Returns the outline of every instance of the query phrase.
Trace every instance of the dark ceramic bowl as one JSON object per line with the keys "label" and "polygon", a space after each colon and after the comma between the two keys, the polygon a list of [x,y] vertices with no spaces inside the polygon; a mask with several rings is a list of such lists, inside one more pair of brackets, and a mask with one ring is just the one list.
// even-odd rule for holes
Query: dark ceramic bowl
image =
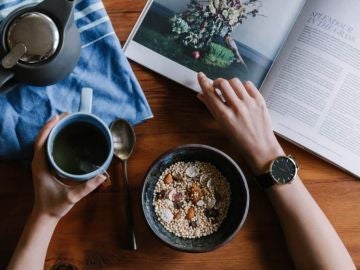
{"label": "dark ceramic bowl", "polygon": [[[221,151],[212,147],[204,145],[184,145],[165,153],[154,162],[146,174],[142,192],[142,206],[146,221],[153,232],[167,245],[178,250],[188,252],[205,252],[213,250],[223,245],[232,239],[242,226],[247,216],[249,205],[249,193],[247,183],[242,171],[236,163],[227,155]],[[160,176],[166,168],[179,161],[187,162],[194,161],[199,161],[208,162],[214,165],[226,178],[229,182],[231,191],[231,202],[229,207],[227,216],[222,223],[218,231],[210,235],[196,239],[187,239],[178,237],[166,230],[158,220],[153,207],[153,192],[156,184]]]}

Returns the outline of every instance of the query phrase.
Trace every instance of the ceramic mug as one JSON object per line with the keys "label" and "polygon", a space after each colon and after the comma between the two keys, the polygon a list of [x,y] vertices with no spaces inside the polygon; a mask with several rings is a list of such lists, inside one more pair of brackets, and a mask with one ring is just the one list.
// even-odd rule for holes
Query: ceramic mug
{"label": "ceramic mug", "polygon": [[[92,103],[92,88],[82,88],[79,112],[73,113],[60,120],[55,126],[50,133],[47,142],[47,147],[46,151],[49,162],[51,166],[60,177],[70,179],[77,181],[86,181],[100,174],[104,174],[109,166],[113,156],[113,145],[111,133],[107,125],[99,118],[91,113]],[[61,152],[62,158],[59,157]],[[70,163],[65,166],[66,162]],[[95,132],[97,137],[94,137]]]}

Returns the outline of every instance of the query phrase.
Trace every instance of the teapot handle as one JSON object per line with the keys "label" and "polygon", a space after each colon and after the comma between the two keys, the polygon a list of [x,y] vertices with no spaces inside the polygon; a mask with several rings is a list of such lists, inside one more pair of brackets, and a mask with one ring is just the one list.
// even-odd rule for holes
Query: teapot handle
{"label": "teapot handle", "polygon": [[62,25],[63,29],[67,29],[68,25],[71,25],[73,20],[73,16],[75,4],[76,4],[76,0],[44,0],[44,1],[37,5],[36,8],[37,9],[43,10],[49,12],[51,16],[57,18],[58,22]]}

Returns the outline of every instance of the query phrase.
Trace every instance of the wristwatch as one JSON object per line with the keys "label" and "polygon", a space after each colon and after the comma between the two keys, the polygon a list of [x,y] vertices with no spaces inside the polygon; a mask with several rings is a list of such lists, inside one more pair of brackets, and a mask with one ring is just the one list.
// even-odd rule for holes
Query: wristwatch
{"label": "wristwatch", "polygon": [[270,164],[269,170],[265,173],[256,177],[256,180],[260,186],[264,189],[266,189],[276,184],[279,185],[288,184],[292,182],[296,178],[299,168],[295,159],[295,158],[290,155],[288,156],[280,156],[273,160]]}

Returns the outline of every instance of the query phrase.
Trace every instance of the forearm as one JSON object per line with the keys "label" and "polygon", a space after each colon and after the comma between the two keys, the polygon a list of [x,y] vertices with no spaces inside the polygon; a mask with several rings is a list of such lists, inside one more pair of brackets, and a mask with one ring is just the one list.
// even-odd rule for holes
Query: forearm
{"label": "forearm", "polygon": [[325,215],[308,191],[298,177],[292,184],[277,186],[268,189],[267,193],[277,213],[285,235],[291,254],[297,269],[356,269],[354,264],[350,256],[343,243]]}
{"label": "forearm", "polygon": [[49,243],[56,226],[58,222],[58,219],[44,215],[38,214],[33,212],[30,216],[25,227],[8,267],[8,270],[25,269],[33,269],[35,270],[44,268],[44,264]]}
{"label": "forearm", "polygon": [[[230,135],[233,141],[247,161],[255,175],[261,175],[269,170],[269,166],[277,157],[285,155],[274,134],[270,115],[266,107],[266,102],[252,82],[242,82],[236,78],[230,80],[218,79],[212,82],[203,73],[199,73],[198,78],[202,91],[198,96],[222,126],[226,133]],[[281,223],[292,255],[298,269],[356,269],[351,258],[339,237],[326,217],[300,180],[297,179],[291,183],[272,187],[267,192],[278,215]],[[295,171],[290,160],[289,163],[278,163],[278,171],[286,174],[288,180],[292,179]],[[285,182],[286,178],[279,177],[279,182]],[[222,98],[219,97],[217,90],[220,90]]]}

